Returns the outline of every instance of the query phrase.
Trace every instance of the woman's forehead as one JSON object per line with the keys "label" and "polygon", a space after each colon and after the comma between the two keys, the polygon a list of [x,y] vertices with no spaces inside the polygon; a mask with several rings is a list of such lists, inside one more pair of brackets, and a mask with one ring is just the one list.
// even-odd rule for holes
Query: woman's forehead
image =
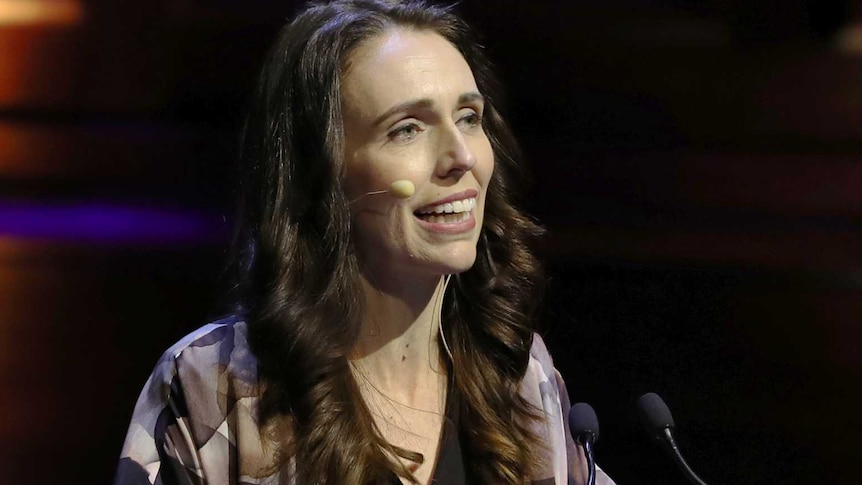
{"label": "woman's forehead", "polygon": [[444,104],[455,101],[465,93],[478,91],[471,69],[459,51],[447,40],[433,31],[408,29],[394,29],[385,32],[358,47],[351,55],[341,83],[342,98],[345,109],[371,115],[385,111],[397,104],[416,99],[425,99]]}

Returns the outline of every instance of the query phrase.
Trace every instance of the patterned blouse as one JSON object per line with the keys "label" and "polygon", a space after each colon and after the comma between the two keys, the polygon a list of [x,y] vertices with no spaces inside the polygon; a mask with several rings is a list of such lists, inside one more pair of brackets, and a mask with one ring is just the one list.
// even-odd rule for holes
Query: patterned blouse
{"label": "patterned blouse", "polygon": [[[115,485],[298,485],[288,475],[272,474],[273,448],[261,434],[255,418],[258,395],[256,362],[247,345],[245,322],[233,317],[204,326],[185,337],[163,354],[145,385],[137,402],[121,454]],[[533,431],[547,444],[542,466],[533,472],[532,485],[579,484],[586,482],[586,461],[581,448],[571,438],[563,410],[569,409],[569,399],[563,382],[553,365],[543,341],[535,336],[527,372],[521,384],[521,394],[545,414],[545,420],[533,423]],[[596,484],[609,485],[614,483],[599,469]],[[443,475],[438,462],[435,469],[440,479]]]}

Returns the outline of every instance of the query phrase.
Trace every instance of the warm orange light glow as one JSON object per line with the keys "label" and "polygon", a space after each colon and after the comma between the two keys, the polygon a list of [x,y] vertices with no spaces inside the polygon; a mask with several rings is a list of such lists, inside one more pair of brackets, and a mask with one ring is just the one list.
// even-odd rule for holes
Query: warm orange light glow
{"label": "warm orange light glow", "polygon": [[862,55],[862,23],[854,23],[840,29],[835,36],[834,43],[837,49],[845,54],[858,57]]}
{"label": "warm orange light glow", "polygon": [[79,23],[83,16],[83,9],[80,0],[0,0],[0,27],[10,25],[67,25]]}
{"label": "warm orange light glow", "polygon": [[85,18],[85,6],[81,0],[0,0],[0,108],[67,107],[74,102],[74,85],[79,64],[81,31]]}

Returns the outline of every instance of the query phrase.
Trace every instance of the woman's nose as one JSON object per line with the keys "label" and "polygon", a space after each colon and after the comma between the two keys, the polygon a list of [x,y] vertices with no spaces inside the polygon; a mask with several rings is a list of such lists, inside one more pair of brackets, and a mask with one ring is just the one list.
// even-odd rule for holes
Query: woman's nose
{"label": "woman's nose", "polygon": [[450,128],[442,131],[439,141],[439,151],[437,165],[438,176],[442,178],[454,176],[459,177],[471,170],[476,163],[476,158],[470,145],[466,135],[455,127]]}

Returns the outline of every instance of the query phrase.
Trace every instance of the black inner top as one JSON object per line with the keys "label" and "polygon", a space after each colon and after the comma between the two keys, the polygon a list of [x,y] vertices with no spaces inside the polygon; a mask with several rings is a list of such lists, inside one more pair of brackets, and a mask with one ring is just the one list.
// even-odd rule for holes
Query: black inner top
{"label": "black inner top", "polygon": [[[457,388],[451,385],[447,396],[440,447],[436,464],[432,476],[431,484],[448,485],[465,485],[469,483],[467,479],[466,470],[464,464],[464,456],[462,452],[459,433],[459,415],[460,401]],[[390,483],[402,485],[404,484],[394,473]]]}

